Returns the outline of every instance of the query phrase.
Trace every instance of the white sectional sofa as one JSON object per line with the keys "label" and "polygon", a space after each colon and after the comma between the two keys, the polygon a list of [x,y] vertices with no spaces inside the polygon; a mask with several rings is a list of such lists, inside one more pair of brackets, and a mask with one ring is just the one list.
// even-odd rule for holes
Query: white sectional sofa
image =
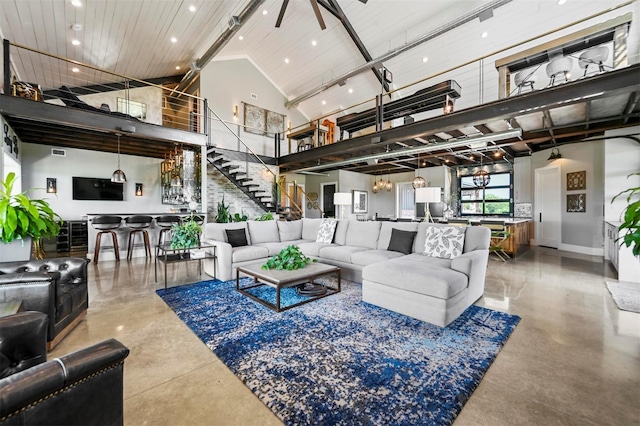
{"label": "white sectional sofa", "polygon": [[[210,223],[205,225],[203,241],[217,246],[216,278],[225,281],[235,278],[235,269],[244,264],[266,260],[287,246],[293,244],[298,246],[304,254],[321,262],[341,267],[343,278],[362,283],[364,301],[434,324],[445,327],[483,294],[488,256],[490,233],[488,228],[477,226],[459,228],[462,253],[450,259],[424,255],[427,235],[453,229],[439,224],[408,222],[363,222],[351,220],[338,220],[332,243],[315,242],[323,219],[304,219],[296,221],[252,221],[226,224]],[[409,239],[416,232],[412,242],[405,240],[401,251],[388,250],[393,232]],[[232,242],[240,233],[244,235],[247,245],[232,247],[227,230],[231,233]],[[205,260],[205,273],[214,276],[214,260]],[[393,242],[397,249],[398,235],[394,235]]]}

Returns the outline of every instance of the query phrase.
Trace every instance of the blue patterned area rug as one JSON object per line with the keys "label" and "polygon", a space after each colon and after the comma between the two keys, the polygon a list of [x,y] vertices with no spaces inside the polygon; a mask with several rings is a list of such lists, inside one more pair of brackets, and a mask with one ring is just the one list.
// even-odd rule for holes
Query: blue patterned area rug
{"label": "blue patterned area rug", "polygon": [[[519,317],[471,305],[456,321],[445,328],[441,328],[362,302],[360,284],[343,281],[341,292],[277,314],[237,292],[234,281],[222,282],[214,280],[156,291],[159,295],[199,337],[286,425],[352,425],[369,424],[382,425],[451,424],[518,323]],[[283,306],[294,303],[300,298],[292,288],[282,294]],[[275,290],[265,286],[253,290],[263,298],[272,298]]]}

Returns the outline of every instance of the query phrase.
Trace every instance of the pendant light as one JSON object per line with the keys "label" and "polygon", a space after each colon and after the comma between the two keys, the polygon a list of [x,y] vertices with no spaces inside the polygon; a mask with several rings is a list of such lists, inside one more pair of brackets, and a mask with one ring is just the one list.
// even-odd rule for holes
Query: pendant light
{"label": "pendant light", "polygon": [[490,174],[486,171],[482,169],[483,154],[479,152],[480,160],[480,170],[474,173],[472,178],[474,185],[478,188],[485,188],[490,182]]}
{"label": "pendant light", "polygon": [[376,194],[379,192],[378,182],[376,181],[374,181],[374,184],[372,190],[373,193]]}
{"label": "pendant light", "polygon": [[[422,177],[418,175],[413,179],[412,184],[412,185],[414,189],[421,188],[425,188],[427,185],[426,180]],[[420,158],[418,155],[418,172],[419,174],[420,166]]]}
{"label": "pendant light", "polygon": [[392,189],[392,184],[390,180],[390,174],[388,174],[388,179],[385,185],[385,188],[387,192],[390,192]]}
{"label": "pendant light", "polygon": [[118,183],[125,183],[126,181],[126,177],[125,173],[121,170],[120,161],[120,140],[121,134],[117,133],[116,135],[118,139],[118,163],[117,170],[114,171],[111,178],[111,182]]}

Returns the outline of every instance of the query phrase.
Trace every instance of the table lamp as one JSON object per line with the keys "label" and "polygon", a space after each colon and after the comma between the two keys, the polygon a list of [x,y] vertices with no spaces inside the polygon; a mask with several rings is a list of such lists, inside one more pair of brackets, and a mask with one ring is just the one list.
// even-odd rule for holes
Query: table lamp
{"label": "table lamp", "polygon": [[428,221],[434,222],[430,214],[429,207],[429,203],[434,202],[441,202],[441,187],[426,187],[424,188],[415,188],[415,203],[425,203],[425,220]]}
{"label": "table lamp", "polygon": [[351,205],[351,194],[349,193],[341,193],[337,192],[339,193],[334,193],[334,205],[339,206],[340,206],[340,215],[339,219],[344,219],[344,214],[343,210],[345,205]]}

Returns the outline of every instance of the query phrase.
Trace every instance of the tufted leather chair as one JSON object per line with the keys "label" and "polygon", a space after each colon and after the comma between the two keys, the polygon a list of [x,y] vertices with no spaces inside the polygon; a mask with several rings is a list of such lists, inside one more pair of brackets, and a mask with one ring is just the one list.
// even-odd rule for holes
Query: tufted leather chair
{"label": "tufted leather chair", "polygon": [[47,349],[51,350],[85,317],[88,306],[87,271],[88,259],[67,257],[39,260],[32,260],[25,262],[0,262],[0,300],[22,300],[24,311],[38,311],[46,314],[49,318],[47,338]]}
{"label": "tufted leather chair", "polygon": [[0,379],[39,364],[45,362],[47,357],[46,345],[48,316],[40,312],[28,311],[0,318]]}
{"label": "tufted leather chair", "polygon": [[0,426],[44,425],[123,425],[123,378],[124,360],[130,351],[116,339],[110,339],[53,360],[36,365],[4,378],[0,379]]}

